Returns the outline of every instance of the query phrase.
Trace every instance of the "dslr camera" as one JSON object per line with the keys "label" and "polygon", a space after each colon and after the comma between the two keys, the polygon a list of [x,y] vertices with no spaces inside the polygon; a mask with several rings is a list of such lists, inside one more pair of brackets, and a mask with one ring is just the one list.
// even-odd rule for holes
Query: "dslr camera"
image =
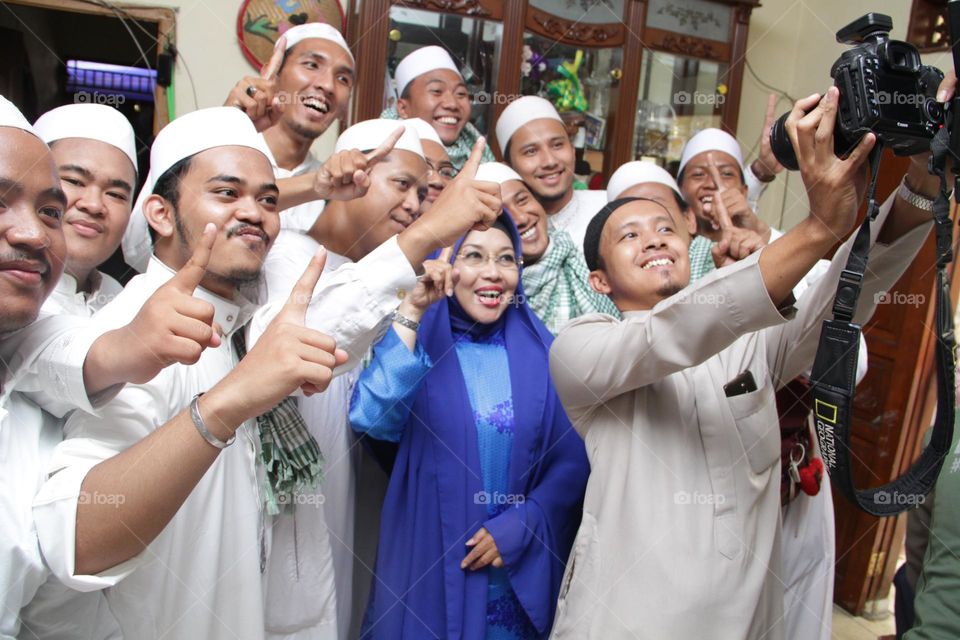
{"label": "dslr camera", "polygon": [[[837,156],[845,158],[868,132],[873,132],[883,146],[902,156],[913,155],[928,150],[932,139],[944,122],[944,108],[936,99],[936,91],[944,76],[940,69],[922,64],[918,50],[909,43],[888,38],[893,25],[890,16],[877,13],[868,13],[839,30],[836,35],[838,43],[854,45],[832,65],[831,76],[840,94],[834,136],[834,148]],[[770,133],[772,151],[783,166],[791,170],[799,169],[796,156],[785,127],[788,112],[775,121]]]}

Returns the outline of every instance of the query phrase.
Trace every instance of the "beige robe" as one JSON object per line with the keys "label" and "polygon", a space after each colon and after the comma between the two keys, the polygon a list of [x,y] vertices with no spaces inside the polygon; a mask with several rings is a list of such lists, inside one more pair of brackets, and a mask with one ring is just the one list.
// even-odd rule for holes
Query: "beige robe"
{"label": "beige robe", "polygon": [[[592,469],[586,492],[583,517],[561,587],[553,634],[558,639],[762,638],[768,640],[782,639],[783,582],[780,578],[780,439],[774,391],[812,365],[823,318],[829,317],[838,278],[850,249],[846,244],[826,274],[783,316],[768,297],[758,265],[759,254],[715,272],[648,311],[624,313],[622,320],[598,314],[577,318],[560,333],[551,350],[551,374],[568,415],[585,442]],[[931,230],[927,224],[888,246],[874,246],[856,320],[863,322],[874,310],[875,295],[894,285]],[[722,387],[747,369],[752,372],[759,390],[727,399]],[[890,209],[892,199],[883,205],[873,236]]]}

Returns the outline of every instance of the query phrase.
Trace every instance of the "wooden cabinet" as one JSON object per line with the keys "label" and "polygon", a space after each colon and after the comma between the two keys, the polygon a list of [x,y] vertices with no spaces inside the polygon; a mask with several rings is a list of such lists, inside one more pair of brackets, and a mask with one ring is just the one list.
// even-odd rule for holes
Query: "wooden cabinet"
{"label": "wooden cabinet", "polygon": [[357,59],[358,83],[354,95],[352,121],[374,118],[395,99],[391,79],[394,66],[409,50],[429,44],[443,45],[460,64],[474,98],[473,122],[492,139],[494,121],[512,99],[535,92],[557,101],[549,83],[561,63],[579,63],[576,72],[586,104],[566,110],[568,114],[583,113],[583,126],[575,144],[590,151],[592,169],[608,175],[620,164],[640,156],[652,157],[665,166],[678,159],[681,142],[703,127],[720,126],[735,134],[749,19],[757,0],[362,0],[350,19],[349,36]]}

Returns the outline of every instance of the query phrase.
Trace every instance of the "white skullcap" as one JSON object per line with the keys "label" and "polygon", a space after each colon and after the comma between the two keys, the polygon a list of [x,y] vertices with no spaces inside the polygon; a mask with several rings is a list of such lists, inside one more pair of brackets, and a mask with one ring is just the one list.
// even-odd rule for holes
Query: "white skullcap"
{"label": "white skullcap", "polygon": [[354,62],[354,58],[345,40],[339,30],[326,23],[314,22],[309,24],[298,25],[287,30],[283,35],[286,39],[286,50],[288,51],[301,41],[314,38],[327,40],[333,42],[342,48],[348,55],[351,61]]}
{"label": "white skullcap", "polygon": [[394,147],[394,149],[410,151],[425,159],[419,137],[414,127],[404,125],[408,121],[384,119],[372,119],[356,123],[347,129],[338,137],[335,147],[335,152],[351,149],[355,149],[363,152],[374,150],[379,146],[395,131],[402,126],[406,128]]}
{"label": "white skullcap", "polygon": [[0,94],[0,127],[8,127],[20,129],[39,137],[34,129],[16,106]]}
{"label": "white skullcap", "polygon": [[157,181],[163,174],[180,161],[207,150],[227,146],[243,146],[259,151],[269,161],[271,157],[263,139],[257,132],[252,122],[244,112],[234,107],[213,107],[188,113],[167,124],[156,137],[151,148],[151,167],[136,202],[122,242],[124,258],[128,265],[142,272],[146,269],[152,250],[148,225],[142,210],[144,202],[153,192]]}
{"label": "white skullcap", "polygon": [[551,119],[563,123],[562,119],[553,105],[546,99],[536,96],[524,96],[510,103],[501,114],[496,124],[496,137],[502,154],[506,153],[507,144],[516,131],[529,122],[539,119]]}
{"label": "white skullcap", "polygon": [[710,151],[720,151],[728,154],[736,160],[742,171],[743,167],[743,160],[740,146],[736,139],[727,132],[714,128],[709,128],[701,131],[688,140],[683,150],[679,167],[678,173],[682,172],[686,164],[694,157],[702,153]]}
{"label": "white skullcap", "polygon": [[398,95],[402,95],[405,87],[417,77],[431,71],[439,69],[447,69],[452,71],[462,78],[459,68],[446,50],[442,47],[433,45],[422,47],[413,51],[403,58],[398,64],[394,75],[397,86]]}
{"label": "white skullcap", "polygon": [[644,161],[631,161],[622,165],[614,172],[609,181],[606,192],[608,203],[614,200],[633,186],[645,183],[658,183],[668,187],[680,195],[680,190],[675,180],[669,173],[654,162]]}
{"label": "white skullcap", "polygon": [[72,104],[55,108],[41,116],[34,125],[36,132],[43,141],[49,144],[65,138],[80,138],[96,140],[110,145],[122,151],[133,165],[136,173],[138,168],[134,130],[125,116],[114,108],[100,104]]}
{"label": "white skullcap", "polygon": [[427,122],[420,118],[409,118],[402,121],[405,126],[413,128],[417,134],[421,142],[426,140],[434,142],[445,147],[445,146],[435,129]]}
{"label": "white skullcap", "polygon": [[476,180],[480,181],[493,182],[500,184],[512,180],[516,180],[523,181],[522,177],[508,165],[498,162],[486,162],[479,165],[476,175]]}

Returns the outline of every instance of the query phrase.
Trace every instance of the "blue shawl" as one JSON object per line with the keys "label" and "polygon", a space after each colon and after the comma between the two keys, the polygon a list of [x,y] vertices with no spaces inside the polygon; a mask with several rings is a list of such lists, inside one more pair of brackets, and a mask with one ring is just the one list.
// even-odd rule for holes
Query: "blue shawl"
{"label": "blue shawl", "polygon": [[[553,337],[525,303],[522,285],[518,280],[517,303],[511,304],[496,324],[503,327],[509,363],[515,426],[510,463],[509,493],[524,499],[491,519],[480,495],[484,492],[474,417],[455,348],[456,335],[463,335],[462,311],[452,298],[435,304],[422,318],[419,339],[434,364],[416,394],[394,464],[382,514],[376,573],[366,620],[369,638],[455,638],[483,640],[486,626],[487,571],[460,570],[460,563],[469,550],[464,544],[482,525],[492,534],[506,566],[512,587],[533,625],[544,638],[550,631],[565,563],[579,524],[583,496],[590,469],[583,443],[567,419],[549,376],[548,353]],[[519,235],[508,214],[499,218],[509,231],[517,254],[521,256]]]}

